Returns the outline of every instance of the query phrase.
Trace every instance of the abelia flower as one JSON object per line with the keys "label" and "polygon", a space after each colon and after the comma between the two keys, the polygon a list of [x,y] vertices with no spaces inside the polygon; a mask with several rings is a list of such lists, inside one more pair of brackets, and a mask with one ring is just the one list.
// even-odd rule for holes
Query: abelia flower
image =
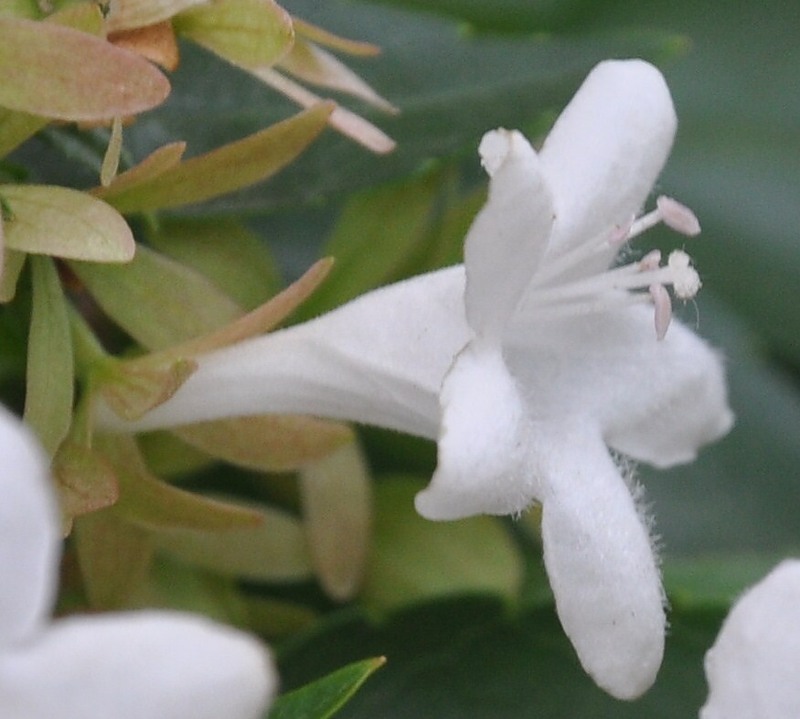
{"label": "abelia flower", "polygon": [[262,717],[275,688],[276,680],[269,653],[255,638],[197,616],[170,611],[142,611],[49,619],[57,586],[60,545],[59,523],[44,452],[22,424],[0,407],[0,494],[0,716],[16,719],[86,719],[93,716],[122,719],[255,719]]}
{"label": "abelia flower", "polygon": [[[303,413],[376,425],[438,440],[438,466],[429,487],[416,496],[416,508],[427,519],[446,520],[477,514],[518,514],[534,503],[541,504],[544,558],[560,619],[585,669],[605,690],[620,698],[634,698],[650,687],[662,659],[665,620],[659,570],[647,524],[619,455],[666,467],[693,459],[699,447],[724,435],[732,424],[721,361],[715,352],[683,325],[671,321],[671,297],[691,300],[701,283],[686,253],[676,250],[663,263],[657,251],[631,262],[627,242],[661,222],[689,236],[700,231],[690,210],[666,197],[657,198],[653,212],[640,213],[670,151],[677,122],[668,88],[657,69],[641,60],[603,62],[592,71],[537,153],[518,131],[494,130],[484,136],[479,153],[490,178],[489,197],[465,239],[465,263],[373,291],[315,320],[201,356],[196,371],[175,395],[131,428],[156,428],[228,416],[265,413]],[[124,426],[106,414],[107,426]]]}
{"label": "abelia flower", "polygon": [[797,678],[800,667],[800,559],[789,559],[782,562],[757,584],[749,589],[737,600],[726,619],[713,647],[706,654],[705,669],[709,687],[709,698],[700,712],[700,719],[796,719],[800,714],[800,683]]}

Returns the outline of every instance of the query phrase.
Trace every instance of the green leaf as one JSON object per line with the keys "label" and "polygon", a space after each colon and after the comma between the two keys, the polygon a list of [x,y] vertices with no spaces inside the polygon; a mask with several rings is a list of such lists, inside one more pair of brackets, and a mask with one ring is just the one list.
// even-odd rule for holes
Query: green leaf
{"label": "green leaf", "polygon": [[74,372],[72,343],[66,303],[56,269],[51,259],[43,257],[32,257],[33,299],[29,336],[24,419],[34,430],[48,453],[52,456],[67,433],[71,422],[74,388]]}
{"label": "green leaf", "polygon": [[239,220],[232,218],[167,218],[159,224],[158,231],[148,238],[152,246],[168,256],[196,270],[210,279],[244,309],[250,310],[264,303],[280,289],[281,282],[278,270],[266,244]]}
{"label": "green leaf", "polygon": [[364,656],[386,656],[387,664],[340,712],[341,719],[405,719],[409,717],[435,717],[439,719],[547,719],[618,719],[650,717],[673,719],[695,718],[707,692],[703,671],[703,656],[712,643],[725,612],[674,612],[671,617],[664,662],[654,687],[641,699],[631,703],[615,700],[596,687],[581,668],[551,606],[511,617],[505,605],[497,599],[461,597],[427,604],[397,614],[377,625],[356,617],[340,615],[283,654],[279,670],[285,687],[291,689]]}
{"label": "green leaf", "polygon": [[94,121],[143,112],[163,102],[169,92],[169,82],[155,67],[138,55],[115,47],[109,43],[92,35],[55,24],[0,17],[0,68],[3,78],[0,88],[0,107],[62,120]]}
{"label": "green leaf", "polygon": [[245,468],[265,472],[281,472],[297,470],[309,463],[321,460],[342,446],[352,442],[352,431],[345,425],[312,417],[289,415],[271,415],[267,414],[202,422],[175,428],[176,435],[191,445],[217,458]]}
{"label": "green leaf", "polygon": [[187,37],[233,63],[245,67],[269,66],[273,64],[289,51],[292,46],[294,35],[291,19],[287,12],[272,0],[218,0],[213,3],[204,3],[185,10],[174,17],[173,26],[178,34]]}
{"label": "green leaf", "polygon": [[146,533],[141,529],[125,521],[111,509],[84,515],[76,520],[74,532],[78,559],[87,596],[91,605],[96,609],[111,610],[125,607],[136,590],[144,583],[153,558],[153,547]]}
{"label": "green leaf", "polygon": [[13,111],[0,107],[0,157],[4,157],[30,137],[47,125],[48,121],[38,116],[27,113]]}
{"label": "green leaf", "polygon": [[324,127],[333,108],[331,102],[321,104],[249,136],[218,148],[206,154],[192,158],[157,175],[118,192],[111,187],[101,195],[122,212],[126,213],[175,207],[204,201],[263,181],[287,165],[314,140]]}
{"label": "green leaf", "polygon": [[680,559],[669,559],[663,567],[664,582],[671,601],[672,608],[681,610],[726,609],[743,591],[763,578],[784,557],[778,553],[768,554],[747,553],[726,555],[704,556]]}
{"label": "green leaf", "polygon": [[432,522],[424,519],[415,512],[413,501],[415,493],[424,487],[424,482],[408,477],[393,476],[382,479],[375,487],[374,540],[361,597],[365,606],[374,611],[381,612],[437,596],[458,594],[464,592],[492,592],[512,601],[517,597],[522,579],[522,559],[518,549],[500,521],[494,517],[483,516],[452,522]]}
{"label": "green leaf", "polygon": [[321,584],[329,596],[341,602],[353,598],[361,587],[371,547],[373,515],[372,482],[364,456],[354,437],[324,457],[305,464],[299,473],[305,534],[315,570]]}
{"label": "green leaf", "polygon": [[151,530],[159,529],[168,530],[179,528],[190,530],[219,531],[259,526],[263,520],[261,514],[244,506],[218,501],[196,493],[188,492],[163,482],[150,473],[133,439],[122,435],[100,435],[95,438],[95,446],[113,468],[120,486],[120,498],[113,510],[134,525]]}
{"label": "green leaf", "polygon": [[328,719],[338,713],[341,707],[345,705],[371,675],[385,664],[385,658],[379,657],[353,663],[307,685],[278,698],[268,714],[268,719]]}
{"label": "green leaf", "polygon": [[313,576],[302,528],[299,521],[284,512],[261,505],[249,504],[247,508],[259,518],[259,525],[250,527],[231,528],[224,531],[204,531],[197,529],[160,528],[152,533],[152,539],[159,548],[184,562],[213,571],[223,576],[234,577],[256,581],[281,582],[306,580]]}
{"label": "green leaf", "polygon": [[[531,128],[540,133],[595,63],[607,57],[639,56],[652,59],[675,55],[675,36],[655,31],[593,32],[515,37],[479,37],[462,32],[458,24],[427,14],[415,14],[362,2],[294,0],[290,11],[343,35],[367,39],[385,49],[381,57],[359,62],[357,69],[367,82],[401,110],[399,116],[380,120],[381,127],[398,142],[398,150],[389,157],[375,157],[349,141],[329,133],[285,173],[280,184],[215,201],[214,207],[224,212],[263,212],[398,180],[418,171],[433,159],[467,155],[477,171],[477,146],[484,131],[497,126]],[[207,55],[188,46],[183,53],[181,70],[173,77],[174,91],[170,104],[143,118],[128,132],[127,141],[140,155],[151,150],[152,137],[181,137],[200,152],[285,114],[292,106],[242,73],[215,62]],[[218,104],[204,108],[204,123],[195,122],[197,96],[218,97]]]}
{"label": "green leaf", "polygon": [[345,206],[324,252],[335,259],[335,265],[325,284],[300,310],[300,318],[308,318],[339,305],[366,291],[400,278],[423,249],[422,244],[429,226],[431,212],[439,190],[440,178],[439,173],[427,173],[402,183],[364,192],[351,198]]}
{"label": "green leaf", "polygon": [[144,246],[139,246],[133,261],[123,267],[74,262],[71,266],[106,313],[135,339],[147,348],[156,349],[167,347],[179,341],[203,334],[226,324],[242,314],[242,309],[209,280],[196,272]]}
{"label": "green leaf", "polygon": [[18,251],[96,262],[129,262],[134,255],[135,243],[130,229],[119,213],[106,203],[86,193],[58,186],[24,185],[1,185],[0,194],[10,209],[12,217],[5,225],[7,246]]}

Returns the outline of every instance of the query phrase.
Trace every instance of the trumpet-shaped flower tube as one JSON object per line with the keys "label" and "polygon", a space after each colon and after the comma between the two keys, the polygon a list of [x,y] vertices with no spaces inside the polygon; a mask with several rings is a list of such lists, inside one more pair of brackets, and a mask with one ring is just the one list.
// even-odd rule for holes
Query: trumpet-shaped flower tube
{"label": "trumpet-shaped flower tube", "polygon": [[[691,299],[701,284],[685,252],[673,252],[664,263],[655,251],[634,262],[614,264],[624,244],[659,222],[690,236],[700,229],[690,210],[663,196],[646,215],[641,211],[670,150],[677,119],[662,74],[641,60],[603,62],[592,71],[537,153],[520,133],[501,129],[486,133],[479,150],[490,180],[488,200],[465,238],[465,263],[374,291],[316,320],[198,357],[199,368],[173,397],[131,428],[154,428],[249,413],[296,412],[373,424],[438,440],[438,466],[429,487],[416,496],[417,510],[426,517],[443,521],[480,513],[517,514],[534,502],[541,503],[544,557],[562,623],[583,665],[600,686],[619,698],[634,698],[649,687],[661,662],[665,620],[659,572],[648,529],[632,490],[609,450],[662,467],[691,460],[700,446],[725,434],[731,425],[722,364],[715,352],[680,323],[670,323],[672,297]],[[126,426],[105,413],[107,426]]]}
{"label": "trumpet-shaped flower tube", "polygon": [[3,495],[0,504],[0,716],[16,719],[85,719],[89,717],[113,717],[117,719],[256,719],[262,715],[274,690],[275,680],[270,657],[260,642],[242,633],[185,613],[148,611],[89,616],[74,616],[50,622],[48,618],[55,594],[60,552],[59,524],[43,451],[20,423],[0,407],[0,489]]}
{"label": "trumpet-shaped flower tube", "polygon": [[700,719],[794,719],[800,715],[800,683],[797,678],[800,665],[800,560],[792,559],[783,561],[766,577],[739,598],[726,619],[714,645],[706,655],[705,668],[709,686],[709,698],[700,713]]}

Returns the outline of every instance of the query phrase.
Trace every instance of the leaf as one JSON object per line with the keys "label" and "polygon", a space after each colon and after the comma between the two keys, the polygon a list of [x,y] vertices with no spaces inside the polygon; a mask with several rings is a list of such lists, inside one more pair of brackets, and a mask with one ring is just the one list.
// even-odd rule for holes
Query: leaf
{"label": "leaf", "polygon": [[133,439],[122,435],[98,435],[95,439],[97,449],[113,467],[120,485],[120,498],[114,509],[119,515],[137,526],[151,530],[176,528],[219,531],[258,526],[262,520],[262,515],[245,507],[211,499],[199,494],[185,491],[160,481],[149,472]]}
{"label": "leaf", "polygon": [[184,562],[210,570],[223,576],[236,577],[253,581],[290,582],[305,580],[311,578],[311,567],[300,522],[284,512],[266,507],[249,504],[247,509],[259,517],[259,523],[251,527],[230,528],[224,531],[210,531],[160,528],[152,534],[153,540],[158,547]]}
{"label": "leaf", "polygon": [[268,719],[328,719],[336,714],[361,687],[372,674],[384,665],[386,660],[383,656],[353,663],[307,685],[281,696],[276,700],[268,714]]}
{"label": "leaf", "polygon": [[[600,30],[542,35],[530,28],[523,37],[479,36],[463,31],[463,26],[427,13],[412,13],[367,2],[296,0],[291,6],[292,13],[351,37],[364,37],[385,49],[382,56],[358,67],[360,74],[403,112],[381,123],[382,128],[398,142],[398,152],[377,158],[332,133],[325,137],[283,174],[281,183],[256,191],[246,191],[213,203],[216,211],[261,213],[338,197],[350,192],[400,180],[427,168],[430,161],[466,157],[474,173],[478,171],[477,145],[485,130],[502,126],[543,132],[594,64],[608,57],[643,57],[650,60],[674,57],[680,46],[674,34],[630,28],[624,32]],[[247,76],[212,60],[189,46],[183,51],[181,72],[173,78],[175,89],[170,103],[141,119],[128,134],[128,144],[142,153],[152,146],[153,137],[182,137],[200,152],[215,146],[223,138],[234,138],[270,118],[278,118],[291,106],[264,92]],[[204,109],[205,123],[195,122],[197,96],[217,96],[219,104]]]}
{"label": "leaf", "polygon": [[207,0],[115,0],[110,6],[110,11],[106,20],[107,31],[111,33],[153,25],[169,19],[179,12]]}
{"label": "leaf", "polygon": [[34,430],[48,454],[52,456],[67,433],[71,422],[74,388],[74,373],[72,343],[65,300],[56,268],[50,258],[31,257],[33,298],[28,346],[24,419]]}
{"label": "leaf", "polygon": [[182,358],[195,356],[207,352],[268,332],[281,322],[291,313],[315,290],[328,274],[333,262],[329,259],[323,259],[314,264],[304,275],[264,304],[252,311],[237,318],[225,326],[143,357],[129,361],[133,364],[148,367],[159,367]]}
{"label": "leaf", "polygon": [[169,83],[159,71],[144,59],[128,51],[123,50],[89,34],[54,24],[0,17],[0,67],[3,73],[3,81],[0,85],[0,104],[5,108],[62,120],[94,121],[143,112],[163,102],[169,92]]}
{"label": "leaf", "polygon": [[784,556],[774,552],[772,553],[742,553],[709,555],[690,558],[669,558],[663,567],[664,583],[674,609],[681,610],[726,609],[747,588],[753,585],[767,574]]}
{"label": "leaf", "polygon": [[117,362],[101,370],[99,376],[95,375],[97,390],[112,410],[119,416],[130,421],[136,420],[152,409],[170,399],[195,370],[197,366],[192,360],[179,359],[159,366],[150,366],[135,362]]}
{"label": "leaf", "polygon": [[83,576],[86,593],[93,608],[104,610],[112,610],[124,607],[139,587],[144,583],[153,558],[153,546],[145,532],[125,521],[111,509],[85,515],[76,520],[74,533],[79,565]]}
{"label": "leaf", "polygon": [[21,252],[17,252],[6,248],[3,254],[2,265],[2,272],[0,276],[0,304],[9,302],[15,297],[17,283],[25,262],[26,254]]}
{"label": "leaf", "polygon": [[382,612],[433,597],[468,592],[493,592],[513,601],[517,597],[522,579],[522,560],[519,551],[498,519],[486,516],[445,523],[429,522],[415,513],[413,502],[414,494],[424,487],[424,483],[410,477],[390,476],[375,485],[374,538],[364,586],[361,596],[363,604],[372,611]]}
{"label": "leaf", "polygon": [[0,108],[0,157],[4,157],[26,140],[31,137],[48,124],[47,120],[35,115]]}
{"label": "leaf", "polygon": [[296,470],[306,464],[320,460],[352,440],[352,431],[344,425],[311,417],[287,415],[262,415],[205,422],[174,428],[175,434],[189,444],[217,458],[245,468],[265,472],[283,472]]}
{"label": "leaf", "polygon": [[104,459],[89,446],[69,434],[67,438],[60,446],[54,458],[52,471],[59,493],[65,535],[71,531],[74,518],[115,505],[119,497],[119,487],[114,470]]}
{"label": "leaf", "polygon": [[150,349],[159,349],[188,338],[203,334],[226,324],[243,313],[240,307],[206,278],[146,247],[140,246],[133,261],[123,268],[110,266],[75,262],[70,265],[105,312],[138,342]]}
{"label": "leaf", "polygon": [[[342,107],[335,106],[328,119],[328,124],[339,132],[377,154],[384,154],[393,151],[396,146],[396,142],[370,122],[361,116]],[[248,68],[252,74],[266,84],[305,108],[312,108],[324,102],[323,98],[313,93],[271,67]]]}
{"label": "leaf", "polygon": [[138,164],[113,178],[110,184],[106,187],[101,186],[93,189],[91,193],[100,198],[112,197],[140,184],[148,182],[179,163],[187,145],[183,142],[175,142],[159,147]]}
{"label": "leaf", "polygon": [[347,203],[325,248],[325,252],[334,257],[336,264],[326,284],[301,310],[300,315],[307,318],[337,306],[369,290],[400,278],[413,259],[422,249],[422,242],[426,237],[433,205],[439,190],[439,177],[437,173],[430,173],[399,184],[368,191],[352,197]]}
{"label": "leaf", "polygon": [[232,218],[166,218],[159,223],[158,231],[148,238],[150,245],[164,254],[196,270],[210,279],[244,309],[253,309],[266,301],[280,289],[281,281],[277,266],[263,240],[250,231],[242,221]]}
{"label": "leaf", "polygon": [[356,441],[353,439],[328,455],[302,467],[299,476],[305,532],[313,564],[320,582],[328,595],[339,602],[353,598],[362,586],[371,544],[371,534],[373,515],[371,479],[365,459]]}
{"label": "leaf", "polygon": [[268,66],[273,64],[288,52],[294,40],[294,32],[290,16],[274,0],[217,0],[212,3],[203,3],[184,10],[173,18],[173,25],[179,34],[189,38],[234,64],[244,67]]}
{"label": "leaf", "polygon": [[175,71],[179,63],[179,48],[172,25],[169,21],[162,21],[157,23],[131,29],[119,31],[109,35],[109,41],[118,47],[135,52],[169,71]]}
{"label": "leaf", "polygon": [[96,262],[129,262],[133,256],[136,248],[130,228],[117,211],[102,201],[86,193],[58,186],[32,185],[0,185],[0,194],[14,215],[6,224],[6,241],[8,247],[25,252]]}
{"label": "leaf", "polygon": [[358,98],[388,113],[396,114],[399,110],[380,95],[355,73],[328,52],[313,44],[297,38],[290,50],[279,62],[281,68],[304,81],[348,94]]}
{"label": "leaf", "polygon": [[655,685],[641,700],[623,703],[608,696],[582,671],[552,607],[511,616],[501,601],[480,597],[460,597],[431,603],[398,613],[377,626],[357,617],[336,617],[282,654],[280,670],[283,684],[289,691],[362,656],[386,655],[387,666],[367,683],[340,712],[341,719],[405,719],[409,717],[435,717],[439,719],[560,719],[577,716],[583,719],[640,719],[644,717],[683,719],[696,715],[708,692],[703,673],[703,656],[713,641],[725,612],[673,612],[666,644],[665,660]]}
{"label": "leaf", "polygon": [[372,43],[344,38],[304,20],[293,17],[292,22],[297,34],[313,42],[350,55],[366,57],[378,55],[381,51],[380,47]]}
{"label": "leaf", "polygon": [[181,163],[144,182],[140,182],[119,192],[106,192],[103,196],[121,212],[126,213],[175,207],[204,201],[262,181],[276,173],[292,161],[321,132],[334,106],[329,103],[322,103],[308,110],[247,137]]}

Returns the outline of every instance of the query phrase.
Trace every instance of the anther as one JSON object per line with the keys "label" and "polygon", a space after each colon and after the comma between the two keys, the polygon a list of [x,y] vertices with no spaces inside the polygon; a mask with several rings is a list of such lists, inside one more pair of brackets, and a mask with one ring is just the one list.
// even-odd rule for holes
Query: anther
{"label": "anther", "polygon": [[658,269],[660,265],[662,256],[660,251],[656,249],[649,252],[639,261],[638,265],[639,271],[650,271]]}
{"label": "anther", "polygon": [[657,340],[663,340],[670,324],[672,316],[672,309],[671,300],[668,292],[664,286],[660,284],[654,284],[649,287],[649,293],[652,299],[655,311],[654,320]]}
{"label": "anther", "polygon": [[670,197],[662,195],[658,197],[656,203],[663,222],[672,229],[687,236],[695,236],[700,233],[701,229],[700,224],[696,216],[689,208]]}

